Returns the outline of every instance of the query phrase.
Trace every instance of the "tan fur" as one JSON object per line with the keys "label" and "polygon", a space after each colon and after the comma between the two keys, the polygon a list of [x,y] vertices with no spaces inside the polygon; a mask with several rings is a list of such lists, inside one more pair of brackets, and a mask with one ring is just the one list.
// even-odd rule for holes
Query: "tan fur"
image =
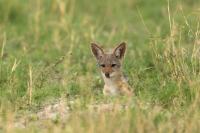
{"label": "tan fur", "polygon": [[95,56],[100,67],[101,73],[104,80],[105,86],[104,84],[103,94],[106,95],[125,95],[130,96],[133,94],[130,87],[127,82],[122,72],[121,68],[122,62],[125,52],[126,48],[126,44],[124,43],[122,43],[114,49],[112,53],[105,53],[103,49],[101,48],[96,44],[92,43],[91,48],[94,55]]}
{"label": "tan fur", "polygon": [[104,74],[102,74],[103,78],[105,83],[103,91],[104,95],[126,95],[131,96],[132,94],[131,89],[126,80],[120,70],[118,73],[118,74],[110,78],[109,79],[104,76]]}

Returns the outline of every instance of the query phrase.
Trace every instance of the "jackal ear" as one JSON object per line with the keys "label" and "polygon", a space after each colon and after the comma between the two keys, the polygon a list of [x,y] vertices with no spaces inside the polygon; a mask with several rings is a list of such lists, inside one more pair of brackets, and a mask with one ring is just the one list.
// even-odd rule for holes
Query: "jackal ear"
{"label": "jackal ear", "polygon": [[93,55],[97,58],[95,59],[99,59],[103,56],[104,52],[103,49],[98,46],[97,44],[93,43],[91,43],[91,48]]}
{"label": "jackal ear", "polygon": [[127,43],[123,42],[121,43],[115,48],[113,53],[118,59],[122,59],[124,56],[126,49],[126,44]]}

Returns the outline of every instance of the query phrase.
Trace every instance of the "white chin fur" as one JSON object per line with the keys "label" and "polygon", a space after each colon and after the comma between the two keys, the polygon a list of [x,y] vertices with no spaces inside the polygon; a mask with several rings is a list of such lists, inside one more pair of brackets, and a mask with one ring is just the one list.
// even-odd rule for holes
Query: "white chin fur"
{"label": "white chin fur", "polygon": [[[116,76],[118,74],[116,72],[112,72],[111,74],[110,72],[110,78],[112,78]],[[102,72],[103,77],[106,78],[108,78],[104,75],[106,74]]]}
{"label": "white chin fur", "polygon": [[[117,73],[113,72],[111,73],[110,74],[110,78],[112,78],[116,76],[116,74]],[[106,79],[105,73],[102,72],[103,77],[105,77]]]}
{"label": "white chin fur", "polygon": [[114,77],[116,74],[117,73],[113,72],[110,74],[110,78]]}

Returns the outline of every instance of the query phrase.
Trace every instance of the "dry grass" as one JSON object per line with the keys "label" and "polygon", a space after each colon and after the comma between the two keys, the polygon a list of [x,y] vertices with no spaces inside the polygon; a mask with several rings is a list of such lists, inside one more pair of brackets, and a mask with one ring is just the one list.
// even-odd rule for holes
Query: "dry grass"
{"label": "dry grass", "polygon": [[[109,0],[104,2],[87,0],[86,1],[74,0],[50,0],[37,1],[2,0],[0,3],[0,47],[1,51],[0,66],[0,132],[96,132],[167,132],[186,132],[191,133],[200,132],[200,62],[199,7],[199,1],[193,0],[180,1],[176,0],[173,1],[169,0],[163,1],[153,0],[149,1],[141,0],[121,0],[117,1]],[[111,47],[122,40],[128,42],[128,49],[124,63],[124,71],[128,75],[130,84],[135,90],[136,96],[130,100],[125,97],[104,97],[102,94],[102,81],[89,48],[90,42],[99,42],[105,47]]]}

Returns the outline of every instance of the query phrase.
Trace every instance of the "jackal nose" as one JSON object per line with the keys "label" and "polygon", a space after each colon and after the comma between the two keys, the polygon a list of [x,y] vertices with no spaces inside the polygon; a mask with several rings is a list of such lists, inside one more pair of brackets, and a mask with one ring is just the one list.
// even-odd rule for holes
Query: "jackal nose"
{"label": "jackal nose", "polygon": [[105,76],[108,78],[110,78],[110,74],[109,73],[105,73]]}

